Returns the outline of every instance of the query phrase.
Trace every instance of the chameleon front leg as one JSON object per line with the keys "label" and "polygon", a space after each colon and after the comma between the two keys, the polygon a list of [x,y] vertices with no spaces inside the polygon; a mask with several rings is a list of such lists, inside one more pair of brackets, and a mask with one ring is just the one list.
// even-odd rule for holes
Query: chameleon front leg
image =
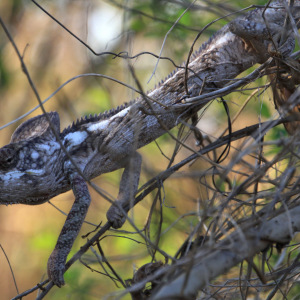
{"label": "chameleon front leg", "polygon": [[73,192],[75,196],[75,201],[68,215],[58,239],[55,247],[52,253],[49,258],[47,267],[48,271],[48,276],[51,281],[60,288],[64,284],[64,280],[63,276],[65,268],[65,264],[69,253],[76,238],[80,230],[83,223],[88,210],[91,200],[87,185],[82,177],[75,173],[75,174],[70,175],[70,179]]}
{"label": "chameleon front leg", "polygon": [[126,219],[126,215],[123,213],[127,213],[131,206],[129,202],[133,200],[138,188],[139,181],[141,169],[142,158],[140,154],[135,151],[126,161],[120,184],[119,193],[117,199],[108,210],[106,215],[108,220],[111,224],[113,228],[120,228],[124,223]]}

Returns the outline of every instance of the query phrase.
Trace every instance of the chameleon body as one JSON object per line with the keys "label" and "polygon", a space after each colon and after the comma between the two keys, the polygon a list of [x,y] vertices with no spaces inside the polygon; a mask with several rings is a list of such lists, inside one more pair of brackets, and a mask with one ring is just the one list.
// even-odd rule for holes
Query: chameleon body
{"label": "chameleon body", "polygon": [[[141,156],[135,151],[153,141],[183,120],[188,119],[206,104],[201,102],[191,106],[182,105],[180,100],[198,96],[223,87],[242,72],[257,63],[264,63],[271,55],[271,51],[280,52],[283,57],[289,55],[294,49],[294,37],[292,27],[285,25],[286,10],[284,5],[287,1],[274,1],[268,9],[258,8],[232,21],[221,29],[193,55],[188,65],[187,77],[185,68],[179,68],[172,73],[152,91],[136,100],[108,112],[80,119],[61,132],[58,112],[52,112],[32,118],[20,125],[14,133],[9,144],[0,149],[0,204],[24,204],[35,205],[43,203],[57,195],[72,189],[75,197],[75,201],[63,227],[54,250],[48,260],[48,276],[58,287],[64,284],[63,274],[66,260],[74,241],[78,234],[88,209],[91,200],[85,179],[90,180],[101,174],[124,168],[118,198],[107,213],[108,220],[115,229],[121,227],[126,218],[123,208],[127,207],[137,190],[141,165]],[[295,8],[291,11],[297,22],[298,12]],[[62,149],[59,140],[69,154]],[[300,1],[295,1],[295,7]]]}

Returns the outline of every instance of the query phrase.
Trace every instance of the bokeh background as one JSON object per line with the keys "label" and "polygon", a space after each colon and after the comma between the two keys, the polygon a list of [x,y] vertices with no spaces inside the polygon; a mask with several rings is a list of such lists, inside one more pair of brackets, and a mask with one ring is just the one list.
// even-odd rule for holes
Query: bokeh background
{"label": "bokeh background", "polygon": [[[253,1],[196,1],[194,6],[185,14],[166,37],[168,31],[190,3],[189,1],[166,1],[148,0],[142,1],[58,0],[46,1],[36,1],[50,14],[97,53],[108,51],[131,56],[144,52],[159,54],[163,45],[162,56],[170,58],[178,65],[186,59],[190,47],[198,32],[209,22],[253,3]],[[128,63],[132,65],[144,91],[150,90],[174,68],[171,61],[160,59],[156,69],[157,58],[145,53],[131,60],[109,55],[96,55],[32,2],[28,0],[1,0],[0,5],[0,15],[23,57],[32,79],[43,101],[67,81],[76,76],[87,73],[97,73],[112,77],[132,86],[137,86],[128,69]],[[66,217],[49,203],[37,206],[16,205],[12,206],[0,206],[0,299],[9,299],[17,295],[9,263],[13,271],[19,292],[27,290],[46,278],[46,264]],[[205,159],[199,159],[193,164],[184,168],[175,176],[166,181],[162,193],[162,204],[156,203],[148,234],[153,243],[160,234],[159,247],[173,256],[198,221],[197,210],[209,196],[209,191],[200,185],[195,174],[210,167]],[[62,129],[78,118],[90,113],[98,113],[117,106],[138,96],[132,90],[110,80],[94,76],[76,78],[66,85],[45,104],[46,111],[58,111]],[[20,66],[20,62],[4,31],[0,27],[0,146],[6,145],[17,126],[25,120],[41,113],[41,109],[37,109],[23,119],[6,126],[36,106],[38,102]],[[135,269],[150,261],[152,251],[130,225],[126,224],[123,229],[128,233],[111,232],[101,243],[104,252],[122,279],[131,278]],[[122,288],[105,275],[94,272],[78,262],[65,274],[66,286],[61,289],[53,288],[46,299],[99,299]],[[143,157],[143,168],[141,178],[142,185],[167,167],[175,146],[175,141],[166,135],[140,150]],[[233,131],[277,115],[271,100],[271,91],[267,90],[262,94],[257,92],[233,124]],[[227,117],[220,101],[215,101],[202,112],[198,127],[213,140],[227,128]],[[99,195],[91,189],[92,203],[86,220],[96,225],[106,221],[105,213],[110,205]],[[225,98],[230,108],[230,116],[234,116],[255,87],[264,87],[266,79],[260,79],[242,93],[233,93]],[[152,193],[130,213],[138,228],[143,228],[147,222],[149,212],[156,194]],[[121,171],[117,171],[93,180],[99,187],[116,198]],[[71,191],[54,198],[51,202],[64,212],[68,212],[74,199]],[[230,20],[226,18],[218,21],[205,30],[196,44],[195,50],[216,31]],[[93,253],[89,251],[82,259],[92,267],[102,272]],[[268,134],[267,139],[287,135],[280,125]],[[184,148],[176,156],[175,163],[192,153]],[[190,148],[198,149],[192,135],[185,141]],[[71,255],[85,242],[78,236]],[[86,234],[95,227],[85,223],[80,235]],[[161,206],[164,218],[161,230],[159,224]],[[164,257],[157,252],[155,259],[164,261]],[[35,299],[36,292],[24,298]],[[266,1],[254,1],[259,5]],[[238,148],[241,142],[232,145]]]}

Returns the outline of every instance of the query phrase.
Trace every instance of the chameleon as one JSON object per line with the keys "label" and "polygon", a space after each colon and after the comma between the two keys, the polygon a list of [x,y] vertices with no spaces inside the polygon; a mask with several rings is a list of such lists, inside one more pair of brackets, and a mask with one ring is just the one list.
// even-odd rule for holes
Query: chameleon
{"label": "chameleon", "polygon": [[289,15],[287,11],[288,1],[278,0],[265,7],[259,7],[237,17],[219,30],[193,54],[186,67],[178,68],[169,75],[151,91],[128,103],[106,112],[81,118],[61,131],[59,113],[51,112],[31,118],[20,125],[12,135],[10,143],[0,148],[0,205],[18,204],[39,205],[58,195],[72,189],[75,199],[47,264],[48,278],[59,287],[65,284],[63,276],[68,255],[83,223],[91,201],[87,181],[105,173],[124,168],[120,183],[118,196],[107,212],[107,218],[113,228],[119,228],[124,224],[130,204],[138,189],[142,160],[137,150],[146,145],[175,127],[181,122],[187,120],[204,107],[207,102],[199,101],[189,105],[185,105],[189,99],[221,88],[229,84],[235,77],[255,64],[266,62],[275,52],[283,58],[291,54],[295,46],[294,27],[290,24],[298,24],[299,16],[300,0],[294,2],[294,6],[289,6]]}

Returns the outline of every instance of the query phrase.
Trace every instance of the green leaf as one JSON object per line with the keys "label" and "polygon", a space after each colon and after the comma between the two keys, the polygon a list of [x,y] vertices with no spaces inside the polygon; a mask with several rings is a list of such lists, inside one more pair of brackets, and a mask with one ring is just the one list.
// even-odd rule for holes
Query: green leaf
{"label": "green leaf", "polygon": [[271,116],[270,108],[267,103],[266,105],[266,102],[262,102],[261,108],[260,112],[261,112],[262,117],[268,118],[272,117]]}

